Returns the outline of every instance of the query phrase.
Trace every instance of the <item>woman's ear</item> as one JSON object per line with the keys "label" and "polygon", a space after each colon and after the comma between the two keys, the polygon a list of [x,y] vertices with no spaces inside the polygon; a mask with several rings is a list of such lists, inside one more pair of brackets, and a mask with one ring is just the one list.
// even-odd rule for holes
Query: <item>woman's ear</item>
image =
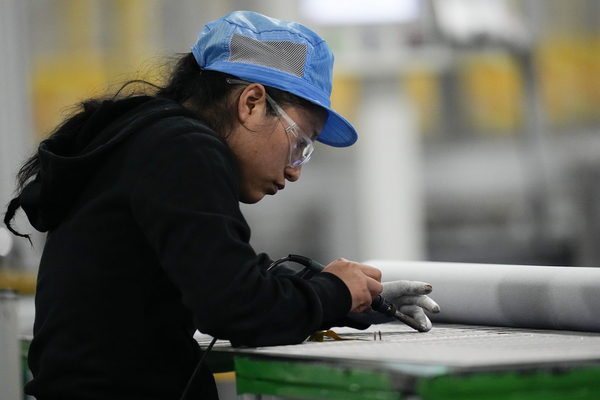
{"label": "woman's ear", "polygon": [[263,85],[256,83],[252,83],[244,89],[239,98],[238,105],[238,110],[239,120],[244,124],[256,118],[262,118],[266,112],[266,91]]}

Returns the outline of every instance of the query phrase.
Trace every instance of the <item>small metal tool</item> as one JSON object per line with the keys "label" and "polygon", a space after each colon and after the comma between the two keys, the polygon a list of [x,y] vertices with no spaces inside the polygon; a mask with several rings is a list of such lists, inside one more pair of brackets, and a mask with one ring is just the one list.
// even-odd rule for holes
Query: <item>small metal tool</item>
{"label": "small metal tool", "polygon": [[386,300],[380,295],[372,302],[371,307],[372,309],[389,317],[393,317],[409,326],[414,329],[420,332],[426,332],[427,328],[417,321],[411,317],[402,313],[391,303]]}

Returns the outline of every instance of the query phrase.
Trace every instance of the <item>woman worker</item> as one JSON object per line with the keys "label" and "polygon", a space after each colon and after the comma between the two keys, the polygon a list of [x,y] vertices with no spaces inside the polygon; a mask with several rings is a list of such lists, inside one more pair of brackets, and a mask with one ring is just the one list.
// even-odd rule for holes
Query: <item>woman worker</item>
{"label": "woman worker", "polygon": [[[239,208],[239,202],[255,203],[299,179],[301,168],[310,158],[316,141],[341,148],[355,143],[357,136],[353,126],[330,108],[333,56],[326,43],[307,27],[249,12],[235,12],[204,26],[190,54],[181,57],[166,85],[148,93],[84,101],[81,110],[62,123],[20,170],[18,196],[10,202],[4,221],[15,234],[19,234],[10,225],[16,211],[22,207],[34,229],[48,233],[39,269],[36,293],[36,317],[28,361],[34,379],[26,385],[25,392],[39,399],[177,399],[182,395],[202,355],[193,335],[196,329],[239,346],[259,346],[298,343],[317,330],[339,325],[367,326],[371,321],[361,314],[383,289],[379,270],[339,258],[309,280],[303,279],[284,267],[267,270],[273,260],[249,246],[250,231]],[[217,399],[216,387],[209,369],[203,364],[190,384],[189,398]],[[431,327],[420,306],[430,309],[436,304],[421,292],[409,297],[413,316]],[[353,321],[352,316],[363,316],[362,322]]]}

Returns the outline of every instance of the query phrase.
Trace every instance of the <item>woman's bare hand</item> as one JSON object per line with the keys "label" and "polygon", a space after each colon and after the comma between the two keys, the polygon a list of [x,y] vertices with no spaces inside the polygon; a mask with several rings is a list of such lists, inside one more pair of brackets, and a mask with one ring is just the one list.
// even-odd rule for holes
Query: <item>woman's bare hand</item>
{"label": "woman's bare hand", "polygon": [[326,266],[323,272],[329,272],[339,277],[346,285],[350,291],[352,298],[352,306],[351,311],[360,313],[367,309],[370,305],[373,299],[379,295],[383,289],[381,282],[381,272],[376,268],[341,258]]}

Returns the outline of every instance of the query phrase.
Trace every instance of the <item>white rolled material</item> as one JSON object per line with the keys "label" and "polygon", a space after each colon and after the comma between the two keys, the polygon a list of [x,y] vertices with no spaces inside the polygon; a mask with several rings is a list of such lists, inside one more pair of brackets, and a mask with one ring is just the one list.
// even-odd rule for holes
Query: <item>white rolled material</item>
{"label": "white rolled material", "polygon": [[438,315],[428,314],[432,321],[463,324],[516,327],[539,329],[552,329],[600,332],[600,268],[459,263],[372,260],[364,263],[382,270],[382,281],[405,280],[425,281],[433,286],[432,298],[440,305],[441,311]]}

